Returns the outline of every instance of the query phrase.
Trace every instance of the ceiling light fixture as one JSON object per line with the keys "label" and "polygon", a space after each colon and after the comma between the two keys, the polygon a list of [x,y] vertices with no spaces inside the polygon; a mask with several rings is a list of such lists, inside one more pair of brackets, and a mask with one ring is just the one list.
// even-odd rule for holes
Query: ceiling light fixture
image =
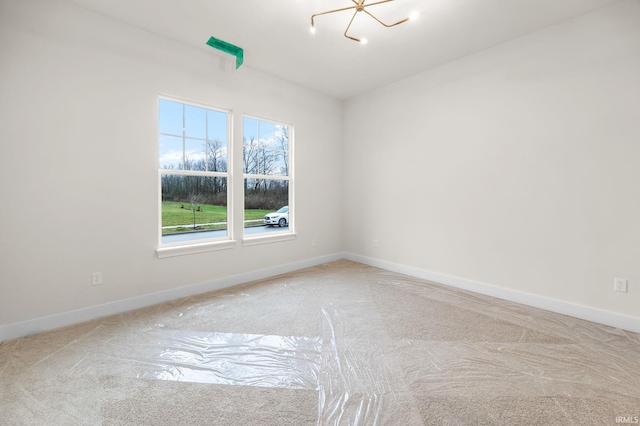
{"label": "ceiling light fixture", "polygon": [[395,0],[382,0],[367,4],[365,4],[365,0],[351,0],[354,4],[354,6],[347,7],[331,10],[324,12],[311,15],[311,24],[310,31],[315,34],[315,25],[314,18],[318,16],[354,9],[355,11],[344,33],[344,36],[349,39],[365,44],[368,42],[365,38],[357,38],[347,34],[356,16],[360,12],[364,12],[381,24],[386,27],[392,27],[403,23],[409,20],[413,20],[418,16],[415,13],[408,17],[391,24],[387,24],[382,21],[372,14],[366,9],[368,7],[390,2]]}

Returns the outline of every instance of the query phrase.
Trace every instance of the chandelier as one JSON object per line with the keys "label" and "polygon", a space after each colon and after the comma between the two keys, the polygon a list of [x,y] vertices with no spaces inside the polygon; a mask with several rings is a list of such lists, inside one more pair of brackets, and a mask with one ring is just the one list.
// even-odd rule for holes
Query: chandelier
{"label": "chandelier", "polygon": [[367,38],[357,38],[348,34],[348,32],[355,18],[360,11],[365,13],[387,28],[392,27],[417,18],[417,14],[415,13],[408,17],[400,20],[394,23],[388,24],[382,21],[372,14],[366,8],[377,5],[390,2],[395,0],[382,0],[367,4],[365,4],[365,0],[351,0],[354,4],[353,6],[336,9],[314,14],[311,17],[311,32],[315,34],[315,25],[314,18],[318,16],[349,10],[355,10],[351,19],[343,35],[347,38],[363,44],[367,44]]}

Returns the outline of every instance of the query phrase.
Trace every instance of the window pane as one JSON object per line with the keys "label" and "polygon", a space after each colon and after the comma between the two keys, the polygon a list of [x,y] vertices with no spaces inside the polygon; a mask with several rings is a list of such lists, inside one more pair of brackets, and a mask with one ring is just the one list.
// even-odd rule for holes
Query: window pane
{"label": "window pane", "polygon": [[244,144],[248,144],[254,140],[257,144],[258,136],[258,132],[257,134],[258,126],[258,120],[249,117],[245,117],[243,124],[243,140]]}
{"label": "window pane", "polygon": [[207,110],[207,139],[217,141],[224,143],[228,142],[227,129],[228,118],[227,113],[211,110]]}
{"label": "window pane", "polygon": [[251,147],[245,147],[245,158],[252,160],[246,164],[252,166],[247,169],[250,170],[256,170],[255,172],[249,171],[245,173],[250,173],[271,176],[288,176],[289,172],[288,156],[288,152],[270,149],[266,149]]}
{"label": "window pane", "polygon": [[243,148],[243,173],[248,174],[275,175],[288,176],[288,152],[284,151],[267,148],[253,140],[246,143]]}
{"label": "window pane", "polygon": [[284,125],[276,125],[275,130],[276,145],[276,149],[285,150],[286,152],[289,148],[289,127]]}
{"label": "window pane", "polygon": [[206,123],[206,109],[189,105],[185,105],[185,137],[206,139],[207,134]]}
{"label": "window pane", "polygon": [[289,188],[288,181],[276,179],[244,179],[244,185],[245,195],[244,206],[245,234],[252,234],[283,231],[289,231],[289,214],[288,210],[289,200]]}
{"label": "window pane", "polygon": [[162,196],[162,243],[218,238],[224,238],[228,236],[227,227],[227,178],[219,177],[185,176],[165,174],[161,176]]}
{"label": "window pane", "polygon": [[159,168],[164,169],[171,169],[178,170],[182,169],[183,163],[183,151],[182,138],[178,137],[162,135],[159,136]]}
{"label": "window pane", "polygon": [[227,145],[222,142],[215,140],[217,141],[207,141],[207,170],[217,172],[227,172]]}
{"label": "window pane", "polygon": [[274,174],[282,176],[289,176],[289,169],[288,152],[284,151],[275,151],[274,158],[274,168],[275,172]]}
{"label": "window pane", "polygon": [[192,170],[205,171],[206,149],[206,145],[205,141],[188,139],[185,139],[185,170]]}
{"label": "window pane", "polygon": [[272,174],[273,162],[272,153],[270,150],[266,150],[260,147],[257,151],[257,157],[258,173],[262,175],[268,175]]}
{"label": "window pane", "polygon": [[243,150],[243,172],[249,174],[258,174],[259,166],[259,149],[257,144],[258,143],[254,141],[250,144],[244,145]]}
{"label": "window pane", "polygon": [[162,99],[159,99],[159,133],[163,133],[181,136],[183,135],[183,104]]}
{"label": "window pane", "polygon": [[275,124],[273,123],[262,121],[258,121],[259,131],[259,138],[260,144],[267,148],[273,148],[275,141]]}

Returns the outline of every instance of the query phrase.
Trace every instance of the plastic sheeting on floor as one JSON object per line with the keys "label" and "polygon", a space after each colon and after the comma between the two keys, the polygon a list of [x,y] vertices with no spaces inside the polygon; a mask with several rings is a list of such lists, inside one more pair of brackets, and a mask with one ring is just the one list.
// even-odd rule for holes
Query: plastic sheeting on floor
{"label": "plastic sheeting on floor", "polygon": [[0,344],[0,400],[3,424],[155,424],[400,425],[425,424],[614,424],[617,416],[640,416],[640,339],[637,334],[433,284],[350,262],[341,261],[222,291],[210,293]]}

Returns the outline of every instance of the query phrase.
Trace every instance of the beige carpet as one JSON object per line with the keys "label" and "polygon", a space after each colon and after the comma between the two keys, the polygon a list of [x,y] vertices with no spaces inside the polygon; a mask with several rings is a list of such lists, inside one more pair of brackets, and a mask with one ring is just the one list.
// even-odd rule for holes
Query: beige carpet
{"label": "beige carpet", "polygon": [[214,293],[210,293],[0,344],[0,425],[486,425],[614,425],[640,417],[640,335],[438,285],[346,261],[341,261]]}

